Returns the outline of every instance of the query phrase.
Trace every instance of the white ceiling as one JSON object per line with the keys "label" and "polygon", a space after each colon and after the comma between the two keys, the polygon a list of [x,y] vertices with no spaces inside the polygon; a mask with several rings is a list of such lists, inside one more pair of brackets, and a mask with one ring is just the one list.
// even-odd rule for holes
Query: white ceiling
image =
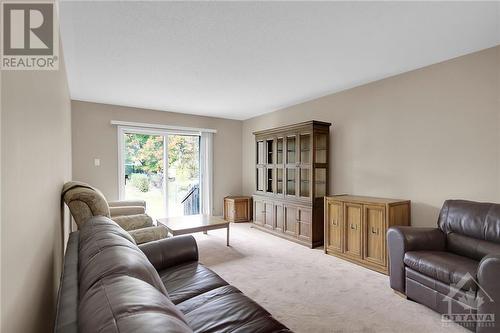
{"label": "white ceiling", "polygon": [[61,33],[72,99],[236,119],[245,119],[304,101],[493,46],[500,43],[499,3],[457,2],[369,2],[153,2],[61,2],[60,7]]}

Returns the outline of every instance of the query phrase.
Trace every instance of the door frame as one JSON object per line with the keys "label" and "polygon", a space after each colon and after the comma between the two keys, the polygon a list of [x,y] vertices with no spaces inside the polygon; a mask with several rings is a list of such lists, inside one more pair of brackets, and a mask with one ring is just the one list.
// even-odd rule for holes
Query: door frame
{"label": "door frame", "polygon": [[[168,177],[168,135],[188,135],[201,137],[201,131],[191,131],[179,129],[178,130],[172,129],[159,129],[128,126],[117,126],[117,136],[118,158],[118,190],[119,200],[125,200],[125,167],[124,163],[125,151],[124,152],[125,144],[125,134],[131,133],[132,134],[138,134],[163,136],[163,153],[164,165],[163,190],[165,210],[166,216],[168,216],[168,183],[167,185]],[[201,181],[201,167],[199,177]],[[200,167],[201,165],[200,155],[199,161]],[[201,198],[201,191],[200,194],[200,202]]]}

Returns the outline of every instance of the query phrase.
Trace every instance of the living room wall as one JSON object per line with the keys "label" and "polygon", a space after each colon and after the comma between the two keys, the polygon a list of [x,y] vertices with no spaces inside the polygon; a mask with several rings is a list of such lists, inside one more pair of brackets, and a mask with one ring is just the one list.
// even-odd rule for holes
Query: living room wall
{"label": "living room wall", "polygon": [[70,100],[62,54],[60,52],[60,69],[56,71],[2,71],[1,80],[2,92],[1,151],[1,192],[2,202],[1,219],[2,223],[1,244],[1,332],[51,332],[54,320],[56,299],[62,265],[63,247],[67,238],[69,222],[67,210],[62,209],[60,197],[63,183],[71,178],[71,123]]}
{"label": "living room wall", "polygon": [[255,187],[255,152],[253,131],[275,127],[313,119],[332,123],[330,138],[331,146],[330,194],[352,194],[410,199],[412,203],[412,224],[418,226],[434,226],[441,206],[445,199],[454,198],[500,202],[500,116],[499,89],[500,47],[496,47],[402,74],[289,107],[244,121],[242,137],[243,165],[243,193],[252,194]]}
{"label": "living room wall", "polygon": [[[114,120],[190,127],[217,129],[217,133],[214,136],[214,180],[213,198],[214,214],[221,216],[224,196],[241,193],[242,177],[241,130],[242,122],[240,121],[144,109],[78,101],[72,101],[73,171],[73,179],[89,183],[100,189],[109,200],[118,200],[118,161],[117,128],[109,123]],[[100,158],[100,167],[94,167],[94,158]]]}

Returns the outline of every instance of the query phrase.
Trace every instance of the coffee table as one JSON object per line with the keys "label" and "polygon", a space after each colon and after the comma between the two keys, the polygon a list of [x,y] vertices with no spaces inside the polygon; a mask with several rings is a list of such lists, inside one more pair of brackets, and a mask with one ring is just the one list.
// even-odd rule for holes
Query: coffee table
{"label": "coffee table", "polygon": [[158,225],[165,227],[172,236],[194,233],[203,231],[206,235],[208,230],[220,229],[227,228],[227,246],[229,246],[229,227],[230,223],[219,217],[206,215],[189,215],[187,216],[161,218],[157,219]]}

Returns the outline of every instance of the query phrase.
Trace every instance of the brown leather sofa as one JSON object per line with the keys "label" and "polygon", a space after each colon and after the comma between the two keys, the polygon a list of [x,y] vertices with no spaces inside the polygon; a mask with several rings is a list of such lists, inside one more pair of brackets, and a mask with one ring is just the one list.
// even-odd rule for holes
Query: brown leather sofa
{"label": "brown leather sofa", "polygon": [[447,200],[441,210],[437,228],[397,227],[390,228],[387,234],[390,264],[390,284],[393,289],[404,294],[410,299],[425,305],[442,314],[444,320],[453,320],[473,331],[481,333],[500,332],[500,204],[474,202],[461,200]]}
{"label": "brown leather sofa", "polygon": [[131,236],[110,219],[102,216],[92,218],[77,231],[71,234],[68,243],[59,294],[54,332],[61,333],[79,332],[83,333],[134,332],[263,332],[290,332],[287,328],[276,320],[264,309],[225,281],[212,271],[198,263],[198,251],[196,242],[192,236],[182,236],[154,241],[137,246]]}

